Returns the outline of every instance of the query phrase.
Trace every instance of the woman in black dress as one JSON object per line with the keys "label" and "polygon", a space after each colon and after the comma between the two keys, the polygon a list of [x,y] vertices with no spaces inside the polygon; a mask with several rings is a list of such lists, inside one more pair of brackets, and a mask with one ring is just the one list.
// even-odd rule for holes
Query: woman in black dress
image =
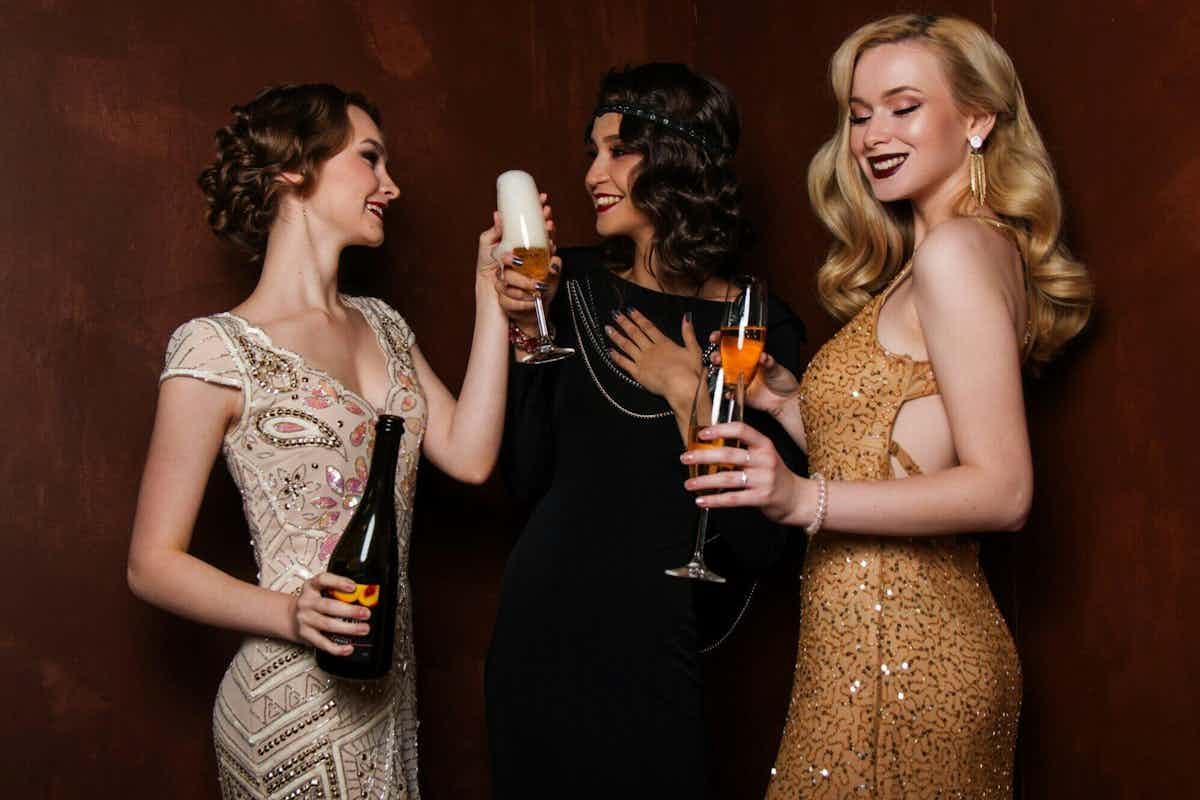
{"label": "woman in black dress", "polygon": [[[577,349],[576,356],[552,364],[513,366],[502,465],[509,486],[535,506],[507,564],[485,677],[494,791],[497,797],[703,797],[707,781],[699,651],[692,582],[664,574],[688,560],[695,531],[696,505],[681,486],[680,454],[693,397],[707,355],[701,345],[720,324],[729,278],[749,240],[731,160],[740,132],[733,97],[721,86],[681,65],[650,64],[606,75],[586,138],[593,158],[584,183],[595,204],[601,248],[562,250],[562,292],[556,274],[544,287],[559,342]],[[764,565],[784,543],[777,529],[750,515],[714,517],[709,532],[738,527],[728,541],[745,563]],[[797,368],[803,327],[786,306],[771,298],[767,349],[780,363]],[[513,322],[516,360],[521,361],[523,339],[537,332],[526,280],[510,269],[503,303]],[[791,441],[776,427],[780,447]],[[755,422],[772,429],[769,416]]]}

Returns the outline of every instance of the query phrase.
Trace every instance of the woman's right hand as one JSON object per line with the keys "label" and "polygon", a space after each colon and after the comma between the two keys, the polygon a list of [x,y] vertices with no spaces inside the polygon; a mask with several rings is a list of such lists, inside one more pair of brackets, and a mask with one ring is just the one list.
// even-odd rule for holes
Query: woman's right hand
{"label": "woman's right hand", "polygon": [[326,572],[316,575],[305,582],[299,595],[293,603],[293,617],[294,639],[298,642],[306,643],[334,655],[345,656],[353,652],[353,645],[336,645],[326,634],[339,634],[347,636],[362,636],[369,632],[369,625],[365,622],[370,616],[370,610],[360,605],[348,604],[324,595],[325,591],[337,590],[348,593],[356,590],[356,584],[347,578]]}
{"label": "woman's right hand", "polygon": [[[794,374],[775,360],[772,356],[764,351],[760,357],[758,369],[753,380],[747,390],[746,399],[747,406],[765,411],[777,417],[784,408],[798,396],[800,385]],[[710,358],[711,363],[719,366],[721,362],[719,346],[713,352]],[[710,341],[714,344],[720,345],[721,332],[717,330],[711,334]]]}

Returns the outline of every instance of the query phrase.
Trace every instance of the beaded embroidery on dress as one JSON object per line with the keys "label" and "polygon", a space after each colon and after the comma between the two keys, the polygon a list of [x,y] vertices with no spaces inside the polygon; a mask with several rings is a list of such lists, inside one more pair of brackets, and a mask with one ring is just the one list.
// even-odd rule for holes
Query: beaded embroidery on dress
{"label": "beaded embroidery on dress", "polygon": [[[407,563],[417,465],[427,410],[411,359],[412,334],[404,320],[381,300],[343,296],[342,302],[364,314],[387,357],[390,388],[382,412],[404,416],[405,428],[398,465],[395,497],[401,569],[394,666],[388,677],[375,683],[336,680],[317,668],[312,648],[260,637],[247,637],[219,686],[213,718],[219,781],[224,800],[312,800],[316,798],[418,800],[416,690]],[[307,578],[324,570],[332,549],[360,498],[374,441],[375,410],[364,400],[296,354],[273,345],[266,333],[229,312],[189,321],[172,333],[160,381],[181,375],[243,390],[243,412],[223,443],[224,459],[240,492],[262,586],[281,592],[295,592]]]}
{"label": "beaded embroidery on dress", "polygon": [[[767,795],[771,800],[802,798],[1011,798],[1014,746],[1021,699],[1020,667],[1015,646],[978,563],[978,543],[966,537],[876,537],[820,532],[810,542],[803,571],[801,624],[795,674],[786,724]],[[911,475],[920,469],[890,437],[902,404],[938,391],[931,364],[886,351],[877,341],[876,322],[884,301],[909,272],[907,268],[816,353],[802,380],[800,402],[811,468],[832,480],[894,480],[891,456],[895,455]]]}

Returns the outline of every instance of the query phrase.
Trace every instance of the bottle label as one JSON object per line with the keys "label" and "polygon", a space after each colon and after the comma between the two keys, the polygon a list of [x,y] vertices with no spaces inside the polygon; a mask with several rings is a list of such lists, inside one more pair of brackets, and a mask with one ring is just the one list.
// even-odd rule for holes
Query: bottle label
{"label": "bottle label", "polygon": [[[344,592],[337,590],[330,590],[330,594],[333,598],[345,603],[371,608],[377,606],[380,598],[380,584],[357,584],[354,592]],[[372,649],[374,645],[369,636],[350,636],[342,634],[330,633],[327,637],[337,645],[354,645],[357,654]],[[346,619],[347,622],[358,622],[358,620]]]}

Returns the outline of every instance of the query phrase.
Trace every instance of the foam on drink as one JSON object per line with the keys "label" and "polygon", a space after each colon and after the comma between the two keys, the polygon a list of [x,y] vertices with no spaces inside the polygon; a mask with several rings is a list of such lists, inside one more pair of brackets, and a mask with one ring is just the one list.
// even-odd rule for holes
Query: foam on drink
{"label": "foam on drink", "polygon": [[548,238],[546,233],[538,189],[531,175],[521,170],[511,170],[501,174],[497,179],[497,205],[502,221],[502,237],[497,252],[510,250],[525,263],[514,269],[534,279],[542,282],[547,278],[549,270]]}

